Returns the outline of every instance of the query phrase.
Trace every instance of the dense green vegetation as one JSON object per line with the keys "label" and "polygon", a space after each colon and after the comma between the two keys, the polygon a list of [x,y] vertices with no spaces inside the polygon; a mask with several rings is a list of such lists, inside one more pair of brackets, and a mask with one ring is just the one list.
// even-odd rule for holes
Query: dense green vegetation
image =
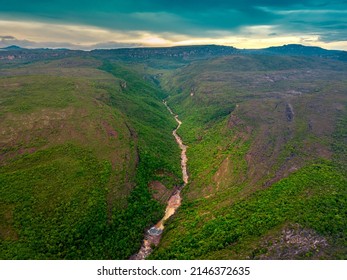
{"label": "dense green vegetation", "polygon": [[149,224],[158,221],[162,212],[162,207],[159,203],[152,200],[147,189],[147,184],[150,179],[150,172],[159,168],[156,162],[145,158],[140,163],[136,179],[137,185],[128,199],[128,208],[114,211],[111,222],[107,221],[107,210],[106,199],[111,172],[111,165],[108,161],[100,162],[89,152],[72,145],[67,145],[49,149],[25,156],[7,165],[1,169],[1,217],[11,216],[0,228],[9,230],[8,239],[1,243],[1,259],[52,259],[61,258],[74,259],[125,258],[134,252],[134,241],[139,244],[142,238],[143,229]]}
{"label": "dense green vegetation", "polygon": [[335,165],[343,174],[347,175],[347,121],[347,113],[345,112],[340,114],[339,113],[336,125],[336,129],[333,135],[334,139],[334,141],[332,145],[332,148],[334,152],[334,159]]}
{"label": "dense green vegetation", "polygon": [[[167,259],[194,259],[217,258],[229,259],[231,255],[234,259],[240,256],[256,256],[249,245],[249,237],[259,239],[271,229],[285,223],[298,223],[303,226],[313,229],[319,234],[326,236],[340,246],[345,246],[346,229],[347,227],[346,220],[342,217],[347,200],[347,194],[345,188],[347,180],[343,177],[327,163],[321,163],[304,168],[287,178],[275,184],[271,188],[264,191],[259,191],[250,197],[239,201],[229,206],[221,208],[216,211],[214,205],[207,207],[205,203],[202,210],[198,199],[195,203],[185,203],[180,210],[180,219],[176,219],[170,224],[170,228],[177,228],[181,233],[181,239],[176,239],[167,248],[164,243],[152,257]],[[206,217],[199,215],[203,211],[212,211],[214,218],[205,222]],[[258,253],[266,253],[266,248],[262,248]],[[339,256],[343,258],[344,254]]]}
{"label": "dense green vegetation", "polygon": [[187,146],[189,184],[182,190],[183,204],[167,223],[160,245],[149,258],[156,259],[329,259],[346,259],[347,152],[346,145],[346,62],[312,56],[270,56],[270,51],[247,55],[227,47],[203,46],[205,47],[159,48],[153,53],[147,49],[110,51],[49,53],[43,57],[44,51],[21,51],[24,60],[0,63],[0,259],[127,259],[140,248],[145,229],[157,222],[162,216],[166,205],[154,199],[149,186],[154,181],[160,181],[169,190],[182,183],[180,165],[180,151],[171,133],[177,124],[162,103],[164,98],[183,122],[178,132]]}
{"label": "dense green vegetation", "polygon": [[[346,219],[344,218],[346,197],[346,175],[343,163],[347,157],[345,150],[346,137],[344,128],[345,100],[344,64],[337,63],[333,69],[334,62],[321,61],[309,58],[283,57],[270,60],[264,56],[242,57],[235,56],[194,63],[184,68],[163,76],[161,85],[170,93],[169,104],[179,113],[183,123],[180,133],[188,145],[190,184],[183,190],[184,202],[164,234],[161,245],[150,258],[185,259],[281,258],[276,252],[288,252],[289,258],[346,258]],[[329,245],[314,249],[308,246],[301,251],[295,249],[295,245],[281,241],[276,249],[271,249],[277,239],[282,241],[284,232],[296,224],[304,230],[297,230],[298,240],[309,232],[317,240],[322,237]]]}
{"label": "dense green vegetation", "polygon": [[170,184],[168,188],[180,183],[179,152],[171,133],[175,124],[162,102],[163,93],[147,82],[140,79],[139,75],[119,64],[106,64],[112,75],[97,69],[103,63],[87,59],[73,58],[4,70],[5,76],[0,80],[1,90],[2,125],[0,181],[1,191],[1,212],[0,216],[1,250],[1,259],[124,259],[135,253],[140,246],[145,228],[158,221],[165,207],[152,198],[147,186],[151,180],[161,180]]}
{"label": "dense green vegetation", "polygon": [[127,82],[122,90],[122,94],[110,94],[108,98],[105,102],[112,106],[120,109],[127,116],[135,130],[139,141],[139,147],[144,153],[153,155],[163,161],[161,164],[168,170],[179,174],[180,170],[179,164],[177,164],[179,150],[172,138],[171,132],[176,126],[174,119],[170,117],[169,113],[163,105],[162,101],[166,96],[164,92],[158,89],[151,84],[142,79],[140,75],[130,70],[125,66],[117,64],[113,66],[111,63],[105,62],[101,68],[102,69],[111,73],[115,76]]}
{"label": "dense green vegetation", "polygon": [[106,220],[106,207],[105,198],[107,190],[107,184],[110,179],[111,167],[109,162],[100,162],[89,152],[71,145],[65,145],[40,151],[30,155],[23,156],[1,168],[0,184],[1,188],[1,217],[11,216],[11,220],[2,221],[8,223],[1,225],[2,229],[5,225],[12,234],[1,246],[1,258],[11,259],[50,258],[73,258],[82,256],[95,247],[90,243],[100,232]]}

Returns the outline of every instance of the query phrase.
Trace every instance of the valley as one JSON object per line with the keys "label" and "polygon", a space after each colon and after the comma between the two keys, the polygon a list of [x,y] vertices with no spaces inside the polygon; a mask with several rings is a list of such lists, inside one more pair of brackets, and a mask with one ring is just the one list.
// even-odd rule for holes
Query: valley
{"label": "valley", "polygon": [[168,106],[166,101],[163,101],[164,105],[175,119],[178,125],[173,131],[173,135],[177,143],[181,150],[181,160],[182,178],[184,183],[180,186],[176,186],[170,197],[169,197],[163,218],[154,226],[147,230],[141,247],[138,253],[130,258],[134,260],[143,260],[147,258],[151,253],[153,251],[152,246],[158,246],[160,243],[161,236],[165,227],[164,226],[165,222],[175,213],[181,204],[181,191],[188,183],[187,161],[188,161],[186,154],[187,146],[184,145],[182,139],[177,133],[182,123],[178,118],[178,115],[174,114],[169,106]]}
{"label": "valley", "polygon": [[144,48],[90,51],[9,49],[1,51],[0,75],[0,259],[134,259],[144,244],[140,259],[344,259],[347,255],[346,245],[347,165],[347,90],[345,53],[295,45],[259,50],[240,50],[229,47],[211,45],[167,48]]}

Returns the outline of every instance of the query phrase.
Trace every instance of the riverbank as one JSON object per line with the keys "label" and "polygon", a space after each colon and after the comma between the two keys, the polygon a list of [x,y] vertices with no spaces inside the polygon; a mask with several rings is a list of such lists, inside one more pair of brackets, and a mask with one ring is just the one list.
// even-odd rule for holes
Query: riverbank
{"label": "riverbank", "polygon": [[170,113],[175,119],[178,124],[178,126],[174,129],[172,133],[175,139],[181,150],[181,161],[182,177],[184,184],[180,187],[176,187],[168,201],[164,216],[156,225],[147,230],[141,247],[138,253],[132,256],[130,259],[135,260],[143,260],[147,258],[151,254],[153,246],[158,246],[164,227],[165,221],[169,219],[176,211],[180,207],[181,203],[181,197],[180,193],[182,188],[188,183],[189,178],[187,170],[187,163],[188,159],[186,155],[187,146],[183,142],[181,138],[177,133],[178,130],[182,124],[178,117],[178,115],[174,114],[170,107],[168,106],[166,101],[162,101]]}

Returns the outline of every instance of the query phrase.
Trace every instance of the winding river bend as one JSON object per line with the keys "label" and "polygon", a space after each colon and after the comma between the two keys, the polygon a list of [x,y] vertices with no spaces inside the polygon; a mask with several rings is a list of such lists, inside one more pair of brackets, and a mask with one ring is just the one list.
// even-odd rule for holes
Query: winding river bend
{"label": "winding river bend", "polygon": [[176,187],[168,201],[164,217],[155,225],[149,229],[146,233],[141,247],[138,253],[132,256],[131,259],[136,260],[143,260],[151,254],[153,245],[157,246],[159,244],[162,233],[164,229],[164,225],[165,221],[173,215],[181,204],[181,196],[180,194],[181,190],[188,182],[189,177],[187,171],[187,158],[186,154],[187,146],[183,142],[181,138],[177,133],[177,131],[180,127],[182,123],[179,119],[177,114],[176,116],[168,105],[166,101],[162,101],[170,113],[175,119],[178,124],[176,128],[172,133],[175,139],[181,150],[181,160],[182,178],[184,183],[181,187]]}

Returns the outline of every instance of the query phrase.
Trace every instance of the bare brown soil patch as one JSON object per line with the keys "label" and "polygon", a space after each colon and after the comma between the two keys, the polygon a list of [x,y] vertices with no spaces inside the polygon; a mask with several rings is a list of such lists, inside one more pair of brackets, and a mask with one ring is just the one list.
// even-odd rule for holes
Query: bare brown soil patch
{"label": "bare brown soil patch", "polygon": [[107,135],[111,137],[115,138],[119,137],[118,136],[117,130],[116,132],[114,129],[108,122],[104,121],[103,120],[102,124],[107,133]]}
{"label": "bare brown soil patch", "polygon": [[158,181],[152,181],[151,183],[150,181],[149,188],[151,193],[153,197],[153,198],[162,203],[166,203],[169,199],[172,194],[172,190],[167,189],[165,185]]}

